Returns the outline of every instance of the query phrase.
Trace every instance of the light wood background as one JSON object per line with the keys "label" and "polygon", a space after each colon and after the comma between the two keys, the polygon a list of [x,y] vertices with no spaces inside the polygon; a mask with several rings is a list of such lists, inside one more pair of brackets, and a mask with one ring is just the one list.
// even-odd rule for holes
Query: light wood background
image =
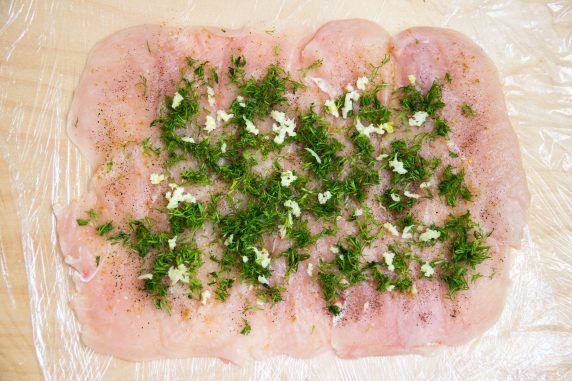
{"label": "light wood background", "polygon": [[[572,374],[572,337],[569,320],[572,315],[572,283],[569,276],[572,265],[572,122],[572,97],[570,49],[566,41],[572,33],[572,6],[569,1],[464,1],[461,8],[454,8],[449,1],[259,1],[127,1],[95,0],[61,1],[49,0],[37,2],[3,0],[0,6],[0,380],[53,379],[123,379],[167,376],[153,367],[107,359],[97,359],[101,372],[58,373],[58,360],[65,369],[69,353],[84,348],[60,348],[61,336],[77,334],[77,328],[66,305],[71,295],[69,271],[62,263],[53,232],[53,204],[65,204],[85,191],[90,170],[65,135],[66,113],[89,49],[100,39],[119,29],[138,24],[164,22],[177,25],[219,25],[229,28],[252,24],[276,25],[287,20],[314,26],[329,19],[359,17],[375,20],[393,33],[414,25],[446,25],[465,32],[483,46],[499,67],[507,98],[510,117],[521,141],[524,161],[533,197],[530,220],[523,249],[515,253],[513,277],[514,284],[506,311],[498,325],[475,345],[481,364],[469,369],[462,356],[473,349],[467,348],[426,361],[415,358],[370,360],[377,367],[359,371],[360,363],[339,363],[329,373],[346,379],[375,378],[381,374],[413,374],[410,369],[415,369],[432,379],[444,373],[428,373],[432,369],[445,369],[450,379],[463,379],[467,374],[496,377],[565,379]],[[194,376],[218,374],[237,378],[262,377],[257,367],[239,371],[220,365],[223,373],[196,373]],[[315,378],[321,374],[318,366],[298,378]],[[291,378],[283,370],[276,378]],[[65,331],[61,331],[60,319],[66,320]],[[276,361],[276,369],[284,369],[284,364]]]}
{"label": "light wood background", "polygon": [[2,217],[0,221],[1,246],[2,256],[0,264],[0,269],[4,281],[0,290],[0,380],[30,380],[39,378],[40,370],[33,346],[30,311],[28,302],[27,281],[20,240],[20,231],[16,215],[16,207],[10,187],[10,181],[6,161],[0,161],[0,207],[2,211]]}

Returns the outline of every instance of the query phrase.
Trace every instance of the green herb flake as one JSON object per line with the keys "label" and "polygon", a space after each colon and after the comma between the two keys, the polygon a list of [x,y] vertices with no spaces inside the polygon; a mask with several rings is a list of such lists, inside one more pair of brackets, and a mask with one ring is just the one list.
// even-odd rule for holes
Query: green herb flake
{"label": "green herb flake", "polygon": [[411,115],[418,111],[426,111],[431,117],[435,117],[437,112],[442,109],[445,105],[442,100],[442,89],[440,84],[438,81],[434,81],[431,87],[424,96],[414,85],[402,87],[397,91],[401,96],[399,102],[403,109],[407,111],[407,113]]}
{"label": "green herb flake", "polygon": [[160,248],[167,239],[166,235],[163,233],[158,233],[153,231],[151,225],[151,220],[147,219],[140,220],[129,220],[129,228],[132,234],[133,238],[130,246],[139,253],[140,257],[145,257],[151,250]]}
{"label": "green herb flake", "polygon": [[130,235],[125,232],[120,232],[118,233],[113,235],[107,238],[107,240],[112,241],[114,242],[112,243],[122,242],[126,243],[129,241]]}
{"label": "green herb flake", "polygon": [[385,107],[381,102],[378,95],[379,88],[376,86],[373,90],[364,92],[359,99],[359,103],[360,107],[359,112],[359,119],[366,124],[373,124],[376,126],[389,122],[391,114],[388,108]]}
{"label": "green herb flake", "polygon": [[329,305],[328,304],[327,309],[333,316],[338,316],[341,312],[342,311],[340,307],[336,305]]}
{"label": "green herb flake", "polygon": [[441,231],[444,235],[444,238],[451,239],[451,254],[449,260],[442,264],[442,270],[440,278],[444,281],[448,288],[450,297],[454,298],[457,292],[468,289],[470,283],[475,281],[481,277],[481,273],[475,272],[477,266],[490,257],[490,247],[486,245],[486,241],[489,235],[483,233],[480,229],[479,225],[471,219],[470,213],[469,211],[458,217],[450,215]]}
{"label": "green herb flake", "polygon": [[149,138],[145,138],[141,143],[142,148],[143,146],[144,154],[148,156],[152,154],[155,156],[159,156],[162,150],[158,147],[154,147],[151,142]]}
{"label": "green herb flake", "polygon": [[283,253],[282,252],[282,256],[286,258],[287,262],[287,272],[288,274],[297,272],[300,263],[310,258],[309,254],[301,254],[296,248],[290,248]]}
{"label": "green herb flake", "polygon": [[112,222],[110,221],[106,223],[97,227],[96,229],[98,234],[101,236],[102,236],[109,232],[113,230]]}
{"label": "green herb flake", "polygon": [[322,59],[318,59],[306,67],[302,69],[300,69],[302,79],[303,78],[307,76],[307,73],[320,67],[323,65],[323,61]]}
{"label": "green herb flake", "polygon": [[243,318],[242,320],[243,324],[243,328],[241,329],[240,334],[244,335],[248,335],[251,331],[251,326],[250,324],[247,320]]}
{"label": "green herb flake", "polygon": [[199,203],[181,203],[179,207],[170,211],[169,220],[171,226],[171,230],[174,235],[178,235],[184,232],[185,229],[197,230],[202,227],[207,218],[205,207],[203,203],[197,202]]}
{"label": "green herb flake", "polygon": [[475,116],[476,114],[472,107],[466,103],[463,103],[460,107],[462,115],[467,118],[471,118]]}
{"label": "green herb flake", "polygon": [[141,75],[140,76],[140,81],[136,84],[138,85],[143,89],[142,92],[143,97],[147,97],[147,79],[145,76]]}
{"label": "green herb flake", "polygon": [[[233,65],[229,70],[231,81],[237,85],[239,94],[244,98],[244,102],[238,102],[235,100],[231,105],[231,111],[234,115],[233,121],[243,127],[246,125],[245,119],[255,122],[259,118],[267,117],[275,107],[286,103],[287,99],[285,95],[289,90],[293,92],[302,87],[302,84],[291,79],[286,71],[277,65],[270,65],[262,79],[258,80],[254,78],[244,79],[244,67],[247,61],[241,56],[232,58]],[[254,136],[247,132],[248,136]],[[245,103],[243,107],[240,103]]]}
{"label": "green herb flake", "polygon": [[344,288],[341,276],[333,272],[324,272],[320,271],[318,274],[318,282],[321,287],[324,298],[327,304],[327,309],[334,315],[338,315],[341,311],[339,307],[335,304],[341,292]]}
{"label": "green herb flake", "polygon": [[431,136],[436,137],[438,136],[443,137],[447,137],[449,132],[450,132],[450,128],[447,121],[437,117],[436,119],[435,117],[434,130]]}
{"label": "green herb flake", "polygon": [[462,169],[456,173],[453,172],[453,167],[449,165],[444,171],[442,180],[439,186],[439,195],[446,200],[447,205],[451,207],[455,207],[459,198],[461,198],[466,201],[472,201],[472,194],[469,190],[464,181],[464,169]]}
{"label": "green herb flake", "polygon": [[215,291],[215,297],[222,302],[223,302],[227,299],[230,294],[230,292],[229,291],[233,284],[234,280],[232,279],[226,278],[228,279],[223,279],[218,282],[217,287]]}
{"label": "green herb flake", "polygon": [[190,169],[183,170],[180,175],[183,180],[188,184],[203,184],[203,185],[212,183],[207,170],[206,165],[202,164],[198,170]]}
{"label": "green herb flake", "polygon": [[267,303],[275,304],[283,300],[282,295],[283,289],[279,287],[263,287],[258,293],[259,298],[263,301]]}
{"label": "green herb flake", "polygon": [[144,290],[155,298],[157,308],[163,309],[170,306],[168,299],[168,290],[171,284],[170,279],[166,279],[171,268],[179,268],[182,266],[187,269],[187,275],[189,278],[190,291],[200,290],[202,287],[196,277],[196,271],[203,263],[201,251],[189,244],[180,244],[172,251],[160,252],[155,256],[150,273],[153,275],[151,279],[145,279],[144,284]]}
{"label": "green herb flake", "polygon": [[215,69],[211,67],[210,70],[211,77],[213,81],[217,84],[219,83],[219,77]]}
{"label": "green herb flake", "polygon": [[302,153],[306,162],[305,166],[311,169],[318,179],[326,179],[331,178],[341,172],[345,159],[337,154],[344,147],[338,140],[334,139],[328,131],[328,123],[324,118],[319,116],[312,110],[305,114],[300,117],[301,123],[297,131],[296,140],[305,147],[313,151],[320,159],[319,162],[310,151],[306,150]]}
{"label": "green herb flake", "polygon": [[444,77],[446,82],[450,84],[452,82],[452,78],[449,72],[447,72]]}

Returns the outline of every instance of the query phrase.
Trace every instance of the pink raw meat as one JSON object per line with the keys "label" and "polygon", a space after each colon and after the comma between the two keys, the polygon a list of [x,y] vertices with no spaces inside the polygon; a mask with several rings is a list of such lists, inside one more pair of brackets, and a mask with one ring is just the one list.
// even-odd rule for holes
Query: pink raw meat
{"label": "pink raw meat", "polygon": [[[271,35],[245,30],[234,31],[211,28],[174,28],[144,25],[119,32],[99,43],[91,52],[69,113],[69,135],[95,169],[88,194],[57,212],[59,240],[66,262],[76,270],[75,283],[78,291],[72,303],[82,327],[82,340],[96,351],[133,361],[165,357],[215,357],[238,363],[280,354],[308,358],[330,349],[342,358],[420,352],[437,345],[455,345],[467,342],[492,325],[501,313],[508,284],[509,250],[520,245],[529,197],[516,136],[508,119],[497,71],[482,49],[455,31],[433,28],[412,28],[392,37],[376,24],[361,20],[347,20],[327,23],[310,36],[303,30],[286,29]],[[454,81],[443,88],[443,116],[451,125],[450,143],[438,140],[423,148],[439,155],[445,165],[451,161],[447,151],[456,151],[462,159],[467,181],[476,196],[467,208],[486,231],[493,231],[488,241],[492,257],[477,268],[482,274],[495,276],[483,278],[451,300],[443,283],[418,279],[415,294],[378,293],[373,285],[365,282],[344,292],[344,313],[335,319],[325,310],[326,302],[307,264],[317,267],[320,259],[330,257],[329,248],[339,237],[320,238],[307,261],[291,277],[281,303],[259,306],[250,285],[236,281],[225,303],[212,300],[206,304],[186,298],[182,289],[172,288],[172,313],[161,312],[141,289],[140,264],[125,246],[108,242],[94,231],[77,225],[76,219],[85,217],[84,211],[94,208],[101,220],[125,228],[127,217],[153,216],[159,225],[167,223],[164,216],[154,210],[164,206],[163,195],[168,185],[151,186],[148,176],[159,171],[164,158],[146,154],[140,144],[144,138],[159,146],[159,129],[151,126],[166,95],[173,95],[186,56],[208,61],[221,73],[226,73],[231,53],[247,57],[247,74],[259,77],[270,63],[278,63],[295,76],[319,58],[324,64],[303,78],[306,88],[288,100],[302,109],[342,94],[344,86],[370,71],[369,63],[379,64],[388,53],[392,59],[377,75],[390,85],[384,92],[382,102],[390,104],[392,91],[409,83],[408,75],[414,75],[422,89],[428,89],[434,79],[450,74]],[[441,222],[453,211],[436,198],[419,202],[412,211],[417,219],[427,223]],[[228,109],[236,94],[228,89],[228,78],[224,74],[215,89],[217,108]],[[190,188],[198,200],[207,200],[220,184]],[[277,237],[264,238],[271,254],[279,254],[285,243]],[[215,226],[209,222],[197,240],[198,247],[205,247]],[[206,260],[198,275],[203,280],[217,265]],[[470,120],[461,114],[461,104],[470,103],[476,116]],[[274,262],[275,278],[285,273],[286,262],[280,258]],[[377,241],[370,255],[378,259],[388,239]],[[387,215],[368,195],[373,214],[380,220]],[[245,315],[253,328],[249,336],[239,334]],[[331,133],[344,143],[349,139],[332,126]],[[219,255],[223,247],[214,245],[208,254]],[[270,122],[261,124],[261,132],[270,129]],[[376,153],[385,143],[375,144]]]}

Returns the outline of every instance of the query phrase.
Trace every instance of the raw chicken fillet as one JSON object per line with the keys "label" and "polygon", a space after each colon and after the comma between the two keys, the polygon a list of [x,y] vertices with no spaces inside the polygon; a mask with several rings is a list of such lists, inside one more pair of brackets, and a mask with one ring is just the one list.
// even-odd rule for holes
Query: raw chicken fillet
{"label": "raw chicken fillet", "polygon": [[[176,28],[148,25],[126,29],[100,42],[90,54],[69,114],[69,135],[94,168],[88,192],[82,198],[57,211],[59,242],[66,262],[76,270],[74,277],[77,292],[71,304],[81,325],[82,341],[95,351],[134,361],[174,357],[214,357],[239,364],[280,354],[307,359],[328,350],[344,358],[424,352],[437,345],[462,345],[483,332],[499,318],[507,291],[510,248],[519,248],[529,200],[517,139],[508,118],[498,74],[492,62],[477,45],[459,33],[445,29],[418,27],[391,36],[379,26],[361,19],[329,22],[313,33],[295,28],[284,28],[271,35],[250,30],[223,30],[215,28]],[[114,226],[122,226],[128,218],[140,219],[150,215],[162,224],[167,220],[154,210],[163,206],[167,183],[151,185],[149,175],[161,172],[162,161],[140,146],[144,139],[159,143],[160,129],[149,125],[157,118],[165,97],[174,95],[187,56],[217,67],[221,80],[214,87],[217,107],[228,108],[236,94],[228,89],[227,70],[231,53],[245,55],[247,75],[260,76],[268,65],[276,62],[295,77],[319,58],[324,63],[303,77],[305,88],[289,101],[303,110],[343,94],[344,87],[371,70],[370,63],[378,63],[388,54],[390,58],[380,74],[390,86],[382,92],[382,102],[389,103],[394,89],[408,85],[413,75],[420,87],[428,90],[434,80],[449,75],[455,80],[443,88],[443,116],[451,124],[450,140],[430,143],[447,165],[450,150],[460,154],[475,199],[465,206],[484,231],[492,232],[488,240],[491,258],[479,265],[479,273],[487,275],[451,299],[443,281],[416,280],[416,293],[377,292],[367,281],[344,291],[342,316],[331,317],[319,286],[310,273],[318,268],[320,256],[327,257],[336,237],[321,238],[296,273],[291,275],[281,303],[259,305],[250,285],[236,280],[225,303],[211,298],[204,303],[186,297],[183,288],[173,287],[169,291],[172,302],[170,314],[156,308],[154,301],[142,289],[140,260],[127,246],[108,241],[93,228],[77,225],[87,210],[94,209],[100,221],[112,221]],[[441,223],[455,208],[446,207],[437,197],[418,202],[411,212],[420,220]],[[205,199],[220,186],[216,183],[192,188],[197,199]],[[207,224],[202,235],[197,237],[198,247],[206,247],[215,226]],[[476,116],[468,119],[461,114],[462,103],[470,103]],[[281,253],[280,242],[267,238],[270,254]],[[216,264],[206,260],[198,276],[216,270]],[[278,260],[274,263],[276,276],[285,272],[285,262]],[[248,336],[240,333],[245,315],[252,329]],[[385,212],[372,207],[375,216],[382,219]],[[374,248],[369,256],[380,257]],[[246,306],[257,306],[246,314]],[[374,204],[372,194],[366,200]]]}

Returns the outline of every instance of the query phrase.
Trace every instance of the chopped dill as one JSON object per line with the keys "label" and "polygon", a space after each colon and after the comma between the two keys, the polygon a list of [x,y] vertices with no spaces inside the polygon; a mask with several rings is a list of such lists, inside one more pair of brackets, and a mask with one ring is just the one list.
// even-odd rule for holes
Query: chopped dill
{"label": "chopped dill", "polygon": [[294,226],[290,229],[288,233],[288,237],[294,241],[295,247],[300,248],[306,247],[313,242],[313,237],[309,229],[308,224],[306,220],[304,220]]}
{"label": "chopped dill", "polygon": [[129,220],[129,228],[133,237],[130,245],[135,250],[136,250],[141,257],[145,257],[153,249],[159,249],[167,240],[165,233],[160,233],[154,232],[151,228],[151,221],[148,219],[144,219],[140,220]]}
{"label": "chopped dill", "polygon": [[282,293],[284,289],[280,287],[270,287],[266,286],[264,287],[258,291],[258,297],[263,301],[267,303],[275,304],[283,300],[282,297]]}
{"label": "chopped dill", "polygon": [[407,209],[410,209],[418,201],[414,198],[407,197],[395,186],[394,186],[387,189],[382,195],[380,200],[383,205],[388,209],[393,212],[400,213]]}
{"label": "chopped dill", "polygon": [[90,220],[88,219],[76,219],[77,224],[80,226],[84,226],[89,224]]}
{"label": "chopped dill", "polygon": [[363,134],[356,132],[351,136],[351,140],[353,143],[355,148],[356,154],[357,159],[367,162],[371,161],[371,156],[374,151],[374,147],[369,138]]}
{"label": "chopped dill", "polygon": [[392,171],[391,176],[391,181],[393,185],[402,184],[410,184],[417,182],[427,181],[440,163],[438,160],[428,160],[420,155],[421,145],[418,144],[410,145],[404,140],[400,139],[401,140],[396,140],[391,143],[392,150],[389,155],[388,160],[396,159],[403,163],[403,167],[407,172],[402,174],[396,171]]}
{"label": "chopped dill", "polygon": [[145,76],[141,75],[140,76],[140,81],[136,84],[139,85],[142,87],[143,91],[142,95],[146,98],[147,96],[147,79]]}
{"label": "chopped dill", "polygon": [[159,147],[154,147],[151,142],[150,138],[145,138],[141,143],[142,148],[145,155],[149,156],[153,155],[157,157],[158,156],[159,156],[161,152],[161,148]]}
{"label": "chopped dill", "polygon": [[297,130],[296,141],[312,151],[320,158],[320,162],[307,150],[303,151],[303,156],[306,162],[304,166],[311,169],[319,180],[331,178],[342,171],[345,159],[337,153],[344,147],[339,141],[332,137],[328,130],[328,123],[325,118],[321,117],[312,109],[307,113],[300,116],[301,122]]}
{"label": "chopped dill", "polygon": [[218,74],[215,69],[211,67],[210,70],[211,78],[217,85],[219,82],[219,78]]}
{"label": "chopped dill", "polygon": [[379,99],[377,86],[370,91],[365,92],[360,96],[359,103],[360,107],[359,112],[359,119],[367,124],[373,124],[376,126],[389,122],[391,114],[388,108],[383,105]]}
{"label": "chopped dill", "polygon": [[449,72],[447,72],[444,77],[446,82],[450,84],[452,82],[452,78]]}
{"label": "chopped dill", "polygon": [[287,262],[287,273],[289,274],[297,272],[300,262],[305,261],[311,257],[307,254],[301,254],[298,249],[292,247],[287,250],[280,255],[285,257]]}
{"label": "chopped dill", "polygon": [[171,230],[174,235],[182,234],[187,229],[194,231],[202,227],[207,217],[204,204],[200,202],[196,203],[181,203],[178,208],[173,209],[170,211],[169,220],[171,226]]}
{"label": "chopped dill", "polygon": [[344,287],[341,276],[340,274],[332,272],[326,272],[320,271],[317,278],[326,302],[327,304],[327,309],[335,316],[339,314],[342,310],[335,304],[337,301],[339,296],[345,287]]}
{"label": "chopped dill", "polygon": [[320,67],[323,65],[323,59],[318,59],[306,67],[301,69],[300,68],[301,77],[303,78],[307,76],[307,73]]}
{"label": "chopped dill", "polygon": [[447,204],[451,207],[455,207],[459,198],[461,198],[466,201],[471,201],[473,196],[464,181],[464,169],[462,169],[456,173],[453,172],[453,167],[449,165],[444,171],[442,180],[439,186],[439,196],[445,199]]}
{"label": "chopped dill", "polygon": [[96,229],[98,234],[101,236],[105,235],[105,234],[110,232],[113,230],[113,226],[111,221],[97,227]]}
{"label": "chopped dill", "polygon": [[460,107],[461,112],[464,117],[471,118],[475,116],[475,112],[472,108],[471,106],[466,103],[463,103]]}
{"label": "chopped dill", "polygon": [[449,132],[450,132],[450,128],[447,121],[437,117],[436,119],[435,117],[434,129],[432,133],[432,137],[434,138],[438,136],[443,137],[447,137]]}
{"label": "chopped dill", "polygon": [[243,328],[241,329],[240,334],[244,335],[248,335],[251,331],[251,326],[249,322],[244,318],[242,320],[243,324]]}
{"label": "chopped dill", "polygon": [[[474,271],[477,266],[490,257],[490,247],[485,244],[489,234],[483,233],[477,223],[471,219],[470,213],[468,210],[466,213],[458,217],[450,215],[442,230],[444,237],[451,240],[450,246],[451,250],[450,258],[442,266],[442,270],[441,278],[448,287],[450,297],[453,298],[458,291],[468,289],[470,282],[474,282],[482,276]],[[472,272],[471,279],[468,278]]]}
{"label": "chopped dill", "polygon": [[217,282],[217,287],[215,291],[215,297],[223,303],[230,294],[229,290],[232,286],[234,282],[234,280],[229,278],[225,278]]}
{"label": "chopped dill", "polygon": [[438,81],[434,81],[431,87],[424,96],[414,85],[412,85],[401,87],[398,91],[401,97],[399,102],[403,109],[412,114],[418,111],[426,111],[431,117],[435,117],[437,112],[442,109],[445,105],[442,100],[442,89],[440,84]]}
{"label": "chopped dill", "polygon": [[[188,57],[175,93],[166,97],[158,117],[151,124],[160,128],[160,141],[155,148],[149,137],[141,142],[144,155],[162,158],[165,172],[178,177],[180,186],[218,185],[210,201],[182,202],[174,209],[160,209],[167,223],[159,231],[151,219],[129,220],[129,229],[106,237],[113,244],[122,242],[140,256],[152,277],[144,280],[144,289],[161,309],[170,312],[169,288],[173,286],[170,272],[185,270],[184,281],[174,281],[187,289],[189,298],[199,298],[203,286],[196,275],[203,262],[202,252],[195,246],[195,238],[206,231],[213,235],[210,245],[221,250],[211,252],[207,258],[219,267],[207,275],[208,285],[213,286],[216,299],[222,302],[228,299],[235,281],[251,284],[259,300],[274,304],[281,301],[290,276],[299,270],[301,262],[308,260],[314,244],[323,236],[339,234],[338,220],[351,225],[353,234],[337,239],[332,260],[320,260],[316,278],[326,302],[326,310],[335,316],[342,312],[343,295],[347,289],[363,282],[369,282],[379,291],[411,292],[415,282],[414,267],[423,263],[418,251],[430,247],[443,247],[444,253],[430,262],[436,272],[432,278],[444,282],[451,298],[481,276],[474,268],[489,257],[488,237],[468,215],[452,216],[441,225],[426,225],[414,218],[412,209],[424,199],[432,199],[431,180],[442,161],[420,154],[437,139],[448,136],[452,128],[440,113],[444,106],[441,83],[436,79],[426,92],[413,85],[401,87],[394,94],[400,109],[395,110],[382,102],[381,92],[388,84],[381,79],[381,68],[390,61],[388,54],[378,66],[372,65],[366,90],[362,90],[346,123],[325,117],[322,108],[293,109],[290,101],[303,86],[278,64],[271,64],[254,76],[249,74],[246,57],[232,54],[226,73],[220,73],[208,62]],[[233,88],[235,95],[225,112],[233,115],[220,124],[224,129],[221,135],[204,133],[205,113],[212,113],[211,108],[201,106],[209,95],[205,88],[220,82]],[[412,136],[409,128],[404,128],[400,139],[385,143],[386,135],[371,138],[352,129],[356,117],[365,125],[371,124],[392,134],[394,125],[419,111],[428,112],[435,128]],[[456,173],[448,165],[438,186],[440,199],[450,207],[455,207],[459,199],[470,201],[473,196],[464,182],[464,169]],[[295,133],[279,145],[266,130],[272,111],[283,111],[296,122]],[[392,239],[386,253],[393,254],[392,261],[382,258],[366,262],[364,252],[391,233]],[[388,220],[380,222],[367,204],[372,198],[384,208]],[[425,228],[440,232],[439,238],[424,243],[418,238]],[[267,241],[278,236],[286,246],[274,253]],[[321,59],[298,71],[302,78],[323,64]],[[110,223],[96,227],[100,236],[111,232],[114,227]],[[296,179],[284,185],[281,178],[287,168]],[[475,116],[471,107],[464,103],[461,111],[465,117]],[[240,334],[247,335],[252,329],[245,317]],[[345,94],[334,100],[338,109],[344,108]],[[147,80],[142,75],[139,85],[147,97]],[[275,261],[283,261],[287,269],[275,272]],[[88,225],[96,216],[78,220],[78,226]],[[261,171],[265,160],[273,160],[271,168]],[[171,244],[175,235],[182,239],[175,247]],[[451,76],[446,73],[443,84],[451,83]],[[320,224],[321,233],[315,233],[314,223]],[[397,233],[391,231],[384,222],[390,222]]]}
{"label": "chopped dill", "polygon": [[112,241],[112,244],[115,244],[119,242],[125,243],[125,244],[129,242],[130,235],[125,232],[121,231],[118,233],[108,237],[107,239],[108,241]]}
{"label": "chopped dill", "polygon": [[207,169],[205,164],[201,164],[202,165],[196,170],[190,168],[182,171],[180,175],[183,180],[184,179],[186,184],[211,184],[212,182],[208,174]]}
{"label": "chopped dill", "polygon": [[242,55],[233,59],[233,66],[229,68],[231,79],[237,86],[239,95],[244,98],[244,102],[233,101],[231,105],[231,111],[234,115],[234,122],[242,126],[245,125],[245,118],[253,122],[260,118],[269,115],[271,110],[277,106],[285,104],[287,100],[286,95],[288,91],[294,92],[303,85],[291,79],[286,71],[277,65],[269,65],[263,78],[259,80],[254,78],[244,79],[244,68],[246,61]]}
{"label": "chopped dill", "polygon": [[164,307],[164,303],[169,304],[167,297],[167,293],[172,283],[169,272],[170,269],[180,268],[181,265],[187,270],[188,282],[190,292],[200,290],[200,282],[195,278],[197,269],[203,264],[201,251],[194,247],[188,244],[182,244],[177,246],[174,250],[166,252],[159,252],[154,258],[151,270],[152,278],[144,280],[144,290],[150,294],[154,299],[158,308]]}

